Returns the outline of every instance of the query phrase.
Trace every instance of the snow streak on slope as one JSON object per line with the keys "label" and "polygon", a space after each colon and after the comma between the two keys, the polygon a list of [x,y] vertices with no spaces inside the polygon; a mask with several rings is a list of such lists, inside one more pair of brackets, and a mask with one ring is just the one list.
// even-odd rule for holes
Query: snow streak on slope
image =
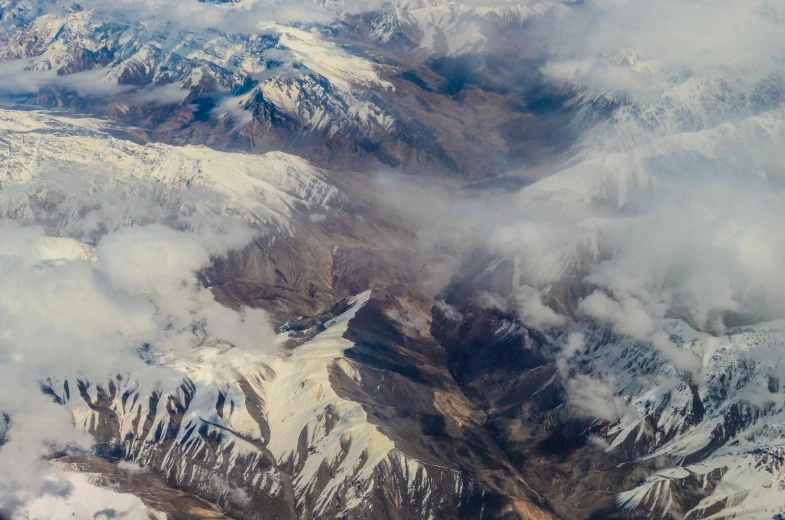
{"label": "snow streak on slope", "polygon": [[372,87],[393,88],[390,83],[380,79],[372,63],[365,59],[347,54],[332,43],[323,42],[313,33],[290,28],[282,29],[278,44],[281,49],[288,50],[296,61],[316,73],[326,78],[334,85],[349,90],[353,87]]}

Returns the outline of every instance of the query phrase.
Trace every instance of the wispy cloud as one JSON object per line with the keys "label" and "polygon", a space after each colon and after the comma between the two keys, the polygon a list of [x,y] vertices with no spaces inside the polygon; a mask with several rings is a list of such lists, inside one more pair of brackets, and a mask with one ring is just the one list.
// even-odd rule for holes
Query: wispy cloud
{"label": "wispy cloud", "polygon": [[167,105],[181,103],[191,91],[176,84],[140,87],[119,84],[116,79],[109,74],[109,69],[100,68],[69,74],[58,74],[53,70],[35,70],[33,59],[20,59],[0,62],[0,94],[11,95],[28,95],[50,90],[75,93],[82,97],[90,99],[103,99],[112,98],[131,106],[146,105]]}

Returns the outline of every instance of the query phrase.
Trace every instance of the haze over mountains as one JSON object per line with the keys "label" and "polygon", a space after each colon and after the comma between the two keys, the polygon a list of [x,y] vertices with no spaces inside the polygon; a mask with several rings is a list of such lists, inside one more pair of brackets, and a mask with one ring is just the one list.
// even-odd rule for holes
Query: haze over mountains
{"label": "haze over mountains", "polygon": [[667,0],[652,5],[623,0],[571,2],[424,1],[125,0],[118,1],[0,0],[0,275],[0,518],[253,519],[291,518],[774,519],[785,517],[783,453],[785,352],[785,73],[785,1]]}

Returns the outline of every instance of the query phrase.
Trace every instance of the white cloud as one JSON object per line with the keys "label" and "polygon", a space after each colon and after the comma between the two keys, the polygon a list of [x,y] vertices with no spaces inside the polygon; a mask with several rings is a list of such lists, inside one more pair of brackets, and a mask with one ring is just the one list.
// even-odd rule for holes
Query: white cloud
{"label": "white cloud", "polygon": [[567,341],[562,350],[562,355],[567,359],[569,359],[585,350],[585,337],[583,333],[573,332],[568,335]]}
{"label": "white cloud", "polygon": [[627,404],[617,393],[615,379],[600,367],[594,374],[581,373],[578,368],[581,357],[586,348],[585,335],[580,332],[570,332],[557,355],[556,366],[565,390],[567,402],[581,414],[593,418],[598,418],[612,422],[622,417],[627,409]]}
{"label": "white cloud", "polygon": [[698,376],[701,366],[701,360],[694,354],[673,344],[665,333],[657,328],[656,320],[665,317],[661,314],[667,307],[654,308],[633,296],[625,295],[617,301],[599,291],[595,291],[580,302],[579,310],[591,317],[610,324],[615,332],[629,336],[636,340],[648,342],[667,358],[671,360],[676,368]]}
{"label": "white cloud", "polygon": [[[216,216],[190,214],[188,230],[176,230],[162,223],[112,226],[111,213],[124,211],[124,207],[104,207],[101,228],[87,223],[88,235],[97,241],[95,248],[70,237],[49,237],[45,227],[25,217],[22,222],[9,218],[0,219],[0,241],[7,246],[0,250],[0,273],[4,280],[0,298],[0,411],[10,418],[0,453],[0,512],[12,511],[33,499],[52,493],[68,496],[70,483],[52,471],[45,459],[55,451],[90,448],[91,438],[74,428],[70,411],[42,393],[39,384],[49,378],[59,381],[76,378],[99,382],[120,373],[146,382],[186,377],[186,373],[165,366],[169,358],[184,363],[195,360],[201,347],[213,345],[236,348],[255,355],[276,355],[275,335],[264,312],[256,309],[232,310],[216,302],[211,292],[199,283],[196,272],[210,265],[213,258],[248,243],[255,233],[240,222],[216,221]],[[76,221],[70,226],[58,226],[80,238],[86,230]],[[52,212],[41,215],[41,223],[46,225],[49,219],[57,219],[58,204],[51,203]],[[136,352],[147,345],[154,364],[149,366]],[[161,221],[172,223],[170,212],[160,211]],[[72,182],[89,182],[91,176],[69,177]],[[71,184],[71,196],[79,196],[84,190]],[[71,214],[87,218],[94,216],[89,210]],[[146,218],[155,220],[156,212],[149,212]],[[135,190],[137,198],[149,192]],[[58,193],[50,188],[43,197]],[[141,209],[146,205],[142,199],[136,201]],[[86,191],[95,194],[95,185]]]}
{"label": "white cloud", "polygon": [[560,351],[557,356],[556,363],[557,368],[562,379],[566,381],[570,378],[570,368],[574,358],[585,351],[586,346],[584,334],[579,332],[571,332],[568,336],[566,341],[561,347]]}
{"label": "white cloud", "polygon": [[619,302],[598,291],[596,291],[581,301],[579,309],[586,314],[599,320],[610,323],[618,333],[628,335],[641,340],[645,339],[654,329],[654,322],[650,312],[641,301],[633,297],[628,297]]}
{"label": "white cloud", "polygon": [[543,303],[542,296],[538,290],[532,287],[525,285],[521,285],[516,292],[516,296],[518,311],[521,318],[525,324],[538,328],[545,328],[559,325],[563,325],[566,321],[564,317],[557,314],[549,307]]}
{"label": "white cloud", "polygon": [[427,334],[429,323],[425,317],[414,313],[406,309],[401,309],[393,308],[385,312],[387,316],[398,323],[403,331],[408,335],[415,336]]}
{"label": "white cloud", "polygon": [[612,422],[624,416],[627,406],[625,402],[616,394],[612,380],[602,381],[583,374],[578,374],[569,379],[566,383],[569,403],[586,415],[600,418],[608,422]]}
{"label": "white cloud", "polygon": [[176,287],[193,278],[193,273],[209,264],[210,255],[206,248],[191,234],[174,230],[158,223],[150,226],[125,228],[114,232],[102,239],[97,249],[98,261],[107,273],[110,281],[119,289],[131,291],[150,288],[158,288],[162,284]]}
{"label": "white cloud", "polygon": [[541,71],[548,80],[556,82],[583,86],[593,91],[625,95],[641,98],[651,97],[655,94],[655,85],[650,75],[605,61],[592,58],[586,58],[578,60],[572,59],[548,62]]}
{"label": "white cloud", "polygon": [[118,468],[124,471],[132,473],[141,473],[146,471],[145,468],[136,463],[125,460],[121,460],[118,464]]}
{"label": "white cloud", "polygon": [[441,300],[436,299],[434,304],[439,311],[449,320],[457,322],[461,322],[463,319],[463,315],[452,306]]}

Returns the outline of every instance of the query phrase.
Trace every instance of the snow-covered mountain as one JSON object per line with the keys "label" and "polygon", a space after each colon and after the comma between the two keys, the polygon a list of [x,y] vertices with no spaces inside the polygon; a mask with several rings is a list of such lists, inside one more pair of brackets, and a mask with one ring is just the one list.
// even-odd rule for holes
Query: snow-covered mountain
{"label": "snow-covered mountain", "polygon": [[[56,6],[46,2],[11,1],[2,6],[4,25],[2,59],[7,61],[4,68],[35,71],[33,83],[7,85],[12,94],[29,96],[57,89],[83,97],[109,100],[108,110],[120,117],[151,103],[158,108],[151,114],[141,114],[141,120],[164,117],[181,107],[197,106],[187,117],[192,121],[223,121],[224,139],[269,142],[267,147],[279,146],[298,133],[316,133],[326,139],[340,133],[359,131],[388,134],[396,118],[385,108],[353,94],[353,90],[374,86],[384,89],[393,87],[379,76],[376,65],[369,60],[352,55],[310,31],[271,23],[257,28],[255,34],[231,33],[214,29],[190,30],[166,20],[136,20],[121,14]],[[172,120],[173,130],[185,123],[184,113]]]}
{"label": "snow-covered mountain", "polygon": [[[182,381],[173,380],[173,387],[145,387],[133,373],[118,375],[106,381],[46,380],[44,389],[71,411],[77,426],[94,435],[102,455],[133,462],[149,471],[159,472],[169,484],[214,502],[228,515],[238,518],[294,518],[300,516],[331,517],[364,512],[388,516],[389,510],[373,513],[374,507],[390,507],[372,500],[374,495],[391,493],[423,500],[417,507],[417,516],[429,517],[454,509],[439,498],[440,486],[448,485],[458,493],[467,483],[458,472],[452,472],[421,462],[396,449],[391,439],[370,423],[362,405],[337,395],[330,378],[344,378],[360,388],[362,381],[359,369],[343,353],[354,345],[344,337],[350,322],[371,296],[368,291],[347,302],[347,310],[322,325],[323,330],[288,355],[274,360],[210,348],[199,351],[199,363],[179,364],[176,360],[170,368],[182,374]],[[286,340],[289,334],[284,331],[278,341]]]}
{"label": "snow-covered mountain", "polygon": [[[0,130],[4,147],[2,159],[6,171],[1,185],[6,188],[14,184],[32,184],[39,180],[46,183],[46,173],[58,169],[64,174],[70,171],[83,177],[89,171],[90,181],[98,186],[153,183],[167,188],[169,197],[185,190],[204,189],[213,194],[213,198],[194,207],[195,211],[213,212],[221,215],[235,213],[258,225],[291,232],[291,219],[296,215],[306,215],[342,205],[346,200],[338,189],[326,182],[323,173],[298,157],[274,151],[258,157],[235,153],[225,153],[198,146],[175,147],[156,143],[141,144],[125,138],[112,137],[110,125],[97,120],[67,118],[45,113],[2,110],[0,114]],[[6,202],[5,212],[21,213],[28,210],[16,205],[13,199]],[[117,218],[127,219],[130,215],[124,214]]]}
{"label": "snow-covered mountain", "polygon": [[[653,350],[650,345],[615,333],[606,325],[589,320],[550,338],[495,311],[484,310],[465,298],[465,289],[445,294],[453,313],[482,315],[487,323],[456,328],[454,318],[435,311],[436,338],[454,344],[452,355],[462,360],[458,377],[487,400],[489,418],[513,460],[528,461],[527,481],[536,489],[549,493],[549,501],[560,517],[623,518],[773,518],[782,513],[781,437],[783,424],[781,386],[782,323],[775,322],[737,328],[716,336],[696,331],[681,320],[667,319],[656,325],[683,353],[704,359],[697,375],[681,370],[666,354]],[[576,334],[580,334],[580,346],[568,354],[561,353]],[[580,512],[581,504],[591,504],[592,513]],[[510,353],[516,347],[539,354]],[[489,360],[504,357],[503,367]],[[556,362],[549,362],[548,350],[555,353]]]}
{"label": "snow-covered mountain", "polygon": [[[232,518],[372,516],[395,518],[402,500],[413,500],[405,514],[412,518],[473,516],[483,509],[539,510],[532,502],[540,499],[520,478],[502,484],[489,477],[489,468],[506,462],[499,451],[481,463],[483,448],[463,448],[460,465],[433,439],[431,430],[446,416],[480,413],[462,398],[447,373],[439,375],[438,354],[428,369],[421,352],[411,368],[377,366],[379,359],[362,352],[386,336],[374,327],[400,327],[398,321],[425,302],[407,303],[407,291],[393,299],[367,291],[350,298],[340,296],[368,279],[351,270],[364,269],[359,239],[366,248],[382,238],[384,251],[393,251],[397,231],[377,228],[378,238],[365,238],[362,224],[352,227],[342,239],[344,213],[363,211],[346,192],[329,183],[336,174],[315,168],[302,159],[275,151],[261,156],[221,152],[202,147],[136,143],[132,131],[95,120],[34,111],[1,111],[5,172],[0,200],[8,247],[0,260],[23,284],[47,275],[70,286],[72,274],[87,269],[101,288],[105,277],[124,288],[138,287],[163,319],[160,338],[116,354],[136,358],[125,370],[115,367],[103,375],[91,367],[90,357],[52,366],[49,352],[39,361],[20,357],[18,374],[40,374],[42,395],[68,410],[75,429],[94,439],[93,455],[125,464],[119,468],[69,453],[54,466],[70,475],[59,484],[74,490],[60,498],[44,494],[11,513],[36,517],[42,509],[80,514],[103,505],[132,516],[173,514],[181,509],[158,498],[165,484],[212,503]],[[145,287],[147,277],[120,270],[106,243],[127,233],[159,233],[161,223],[195,236],[200,243],[243,244],[248,227],[257,238],[241,252],[221,252],[198,276],[213,292],[202,293],[185,278],[173,287],[150,273],[161,287]],[[245,324],[252,316],[243,311],[236,332],[222,327],[233,311],[217,311],[213,298],[234,307],[247,305],[258,294],[269,311],[291,317],[271,340]],[[139,254],[142,262],[151,255],[167,265],[143,268],[186,275],[196,260],[185,256],[175,265],[176,248],[141,242],[143,249],[117,249],[123,259]],[[33,286],[30,293],[41,309],[58,308],[60,289]],[[51,325],[64,342],[75,334],[77,353],[91,342],[66,323]],[[13,330],[8,355],[16,356],[32,337],[25,329]],[[11,414],[2,438],[12,447],[19,437]],[[322,289],[314,276],[324,262],[334,278]],[[107,332],[97,344],[114,343],[112,318],[107,317]],[[108,307],[126,300],[104,286],[95,297],[109,290]],[[402,417],[385,421],[381,410],[398,409]],[[436,409],[430,404],[435,388],[445,393]],[[6,511],[15,489],[1,487]],[[370,212],[373,226],[394,226]],[[409,349],[403,336],[386,348]],[[396,381],[399,371],[404,379],[381,391],[385,378]],[[128,472],[142,472],[147,480],[129,481]],[[294,313],[314,312],[314,301],[323,313],[305,318]],[[184,352],[171,331],[191,345]],[[13,290],[2,307],[12,313]],[[336,247],[320,250],[326,235]],[[23,401],[18,389],[7,398]],[[267,282],[266,270],[274,268],[273,281]],[[188,256],[204,254],[188,246]],[[115,494],[91,488],[109,486]],[[88,302],[75,313],[90,312]]]}
{"label": "snow-covered mountain", "polygon": [[[704,359],[700,380],[694,381],[651,362],[631,345],[605,345],[589,354],[592,363],[600,363],[616,376],[613,390],[626,399],[630,408],[617,424],[603,433],[609,454],[617,450],[637,455],[633,460],[640,464],[660,464],[663,468],[655,471],[636,487],[619,495],[618,502],[624,511],[654,516],[703,518],[716,513],[737,518],[767,518],[782,514],[782,472],[778,462],[783,421],[779,382],[782,377],[778,352],[783,346],[782,323],[776,322],[731,330],[717,337],[697,332],[677,321],[667,321],[662,326],[680,347],[696,353]],[[659,385],[647,388],[639,383],[648,376],[664,380]]]}
{"label": "snow-covered mountain", "polygon": [[399,0],[391,1],[167,0],[121,1],[0,0],[0,295],[0,519],[54,518],[421,519],[779,519],[785,517],[783,455],[785,340],[785,190],[785,119],[781,33],[785,7],[780,0],[681,2]]}
{"label": "snow-covered mountain", "polygon": [[[137,10],[116,6],[23,0],[8,0],[0,5],[3,31],[0,35],[0,94],[17,102],[96,115],[147,129],[155,140],[173,143],[206,144],[216,148],[261,152],[277,150],[298,154],[320,165],[346,168],[381,167],[469,176],[485,175],[498,170],[500,161],[518,157],[517,132],[511,121],[526,118],[526,103],[511,113],[508,106],[522,103],[502,90],[525,91],[530,84],[517,84],[514,77],[490,79],[487,116],[454,98],[466,82],[486,83],[481,66],[463,61],[462,47],[484,54],[484,43],[452,41],[470,33],[464,27],[486,19],[494,9],[484,8],[481,15],[461,4],[408,5],[377,11],[379,19],[395,14],[417,34],[417,49],[393,53],[380,47],[393,36],[364,32],[368,24],[351,13],[348,20],[330,18],[317,23],[286,23],[270,21],[268,10],[254,11],[255,3],[211,6],[199,20],[180,20],[158,2]],[[550,6],[504,6],[504,10],[520,10],[522,19],[550,10]],[[302,11],[341,13],[339,7],[303,7]],[[530,52],[515,53],[517,61],[531,59]],[[430,56],[447,58],[448,62],[427,62]],[[551,138],[546,134],[528,139],[546,142]],[[533,154],[538,148],[531,145],[525,154]]]}

